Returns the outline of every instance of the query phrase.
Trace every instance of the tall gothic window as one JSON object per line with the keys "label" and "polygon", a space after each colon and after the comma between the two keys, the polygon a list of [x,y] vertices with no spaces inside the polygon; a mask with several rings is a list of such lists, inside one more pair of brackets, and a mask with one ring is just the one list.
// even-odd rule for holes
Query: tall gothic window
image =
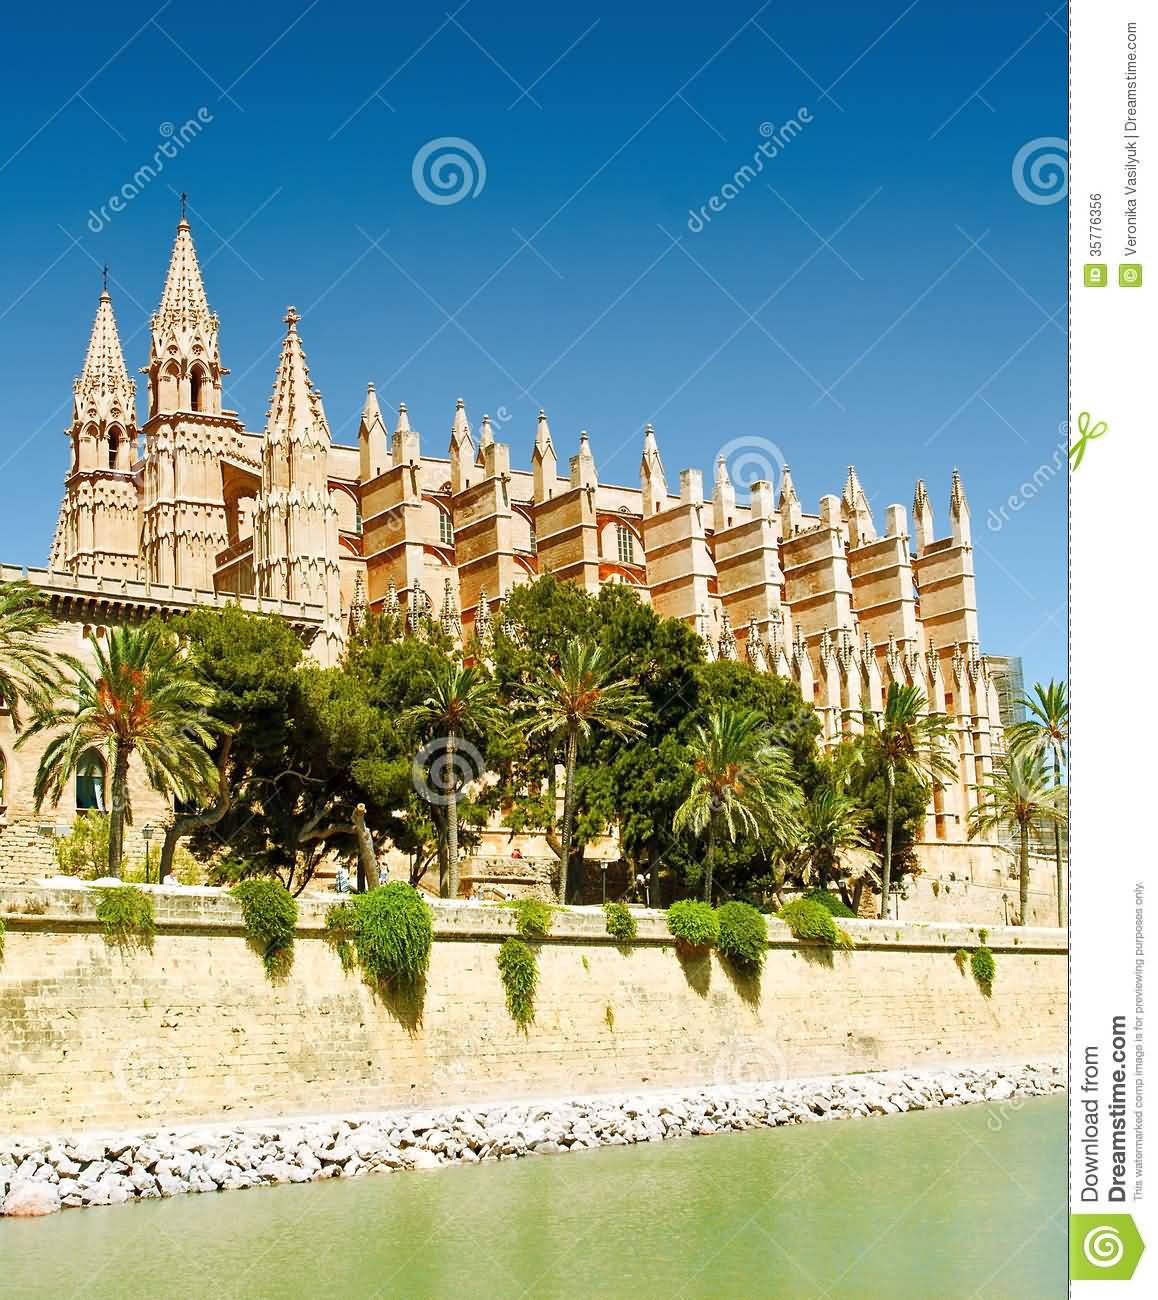
{"label": "tall gothic window", "polygon": [[452,546],[454,542],[453,524],[450,515],[444,511],[439,511],[439,539],[441,544],[447,546]]}
{"label": "tall gothic window", "polygon": [[620,563],[629,564],[635,564],[634,535],[625,525],[617,524],[616,527],[618,559]]}
{"label": "tall gothic window", "polygon": [[190,399],[191,409],[197,413],[203,410],[204,373],[199,367],[194,367],[190,374]]}
{"label": "tall gothic window", "polygon": [[528,522],[529,526],[529,548],[532,553],[537,553],[537,535],[535,521],[531,518]]}
{"label": "tall gothic window", "polygon": [[108,445],[108,466],[111,471],[117,469],[117,465],[120,440],[117,431],[115,430],[109,432]]}
{"label": "tall gothic window", "polygon": [[105,811],[105,769],[103,761],[95,751],[88,751],[78,762],[75,774],[75,803],[77,811]]}

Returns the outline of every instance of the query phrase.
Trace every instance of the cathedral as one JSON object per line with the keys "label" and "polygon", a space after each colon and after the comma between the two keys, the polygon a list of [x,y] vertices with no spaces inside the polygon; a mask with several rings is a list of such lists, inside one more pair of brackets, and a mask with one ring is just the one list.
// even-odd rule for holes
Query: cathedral
{"label": "cathedral", "polygon": [[[388,423],[370,383],[353,442],[335,441],[306,359],[298,314],[289,307],[264,430],[251,431],[223,404],[225,375],[217,315],[210,308],[189,223],[181,217],[159,306],[152,318],[142,420],[107,288],[102,292],[74,398],[64,493],[48,566],[26,575],[46,592],[59,621],[62,648],[73,650],[115,623],[226,601],[278,613],[291,622],[321,663],[335,663],[352,628],[372,609],[440,620],[454,635],[491,637],[507,592],[549,571],[594,593],[604,583],[626,583],[659,613],[694,625],[710,657],[738,658],[795,681],[821,717],[825,745],[859,725],[863,709],[880,710],[889,682],[913,683],[953,722],[960,765],[960,783],[937,791],[927,813],[926,843],[962,846],[974,793],[1003,745],[995,683],[980,649],[969,508],[959,475],[947,486],[948,528],[939,536],[926,484],[918,480],[912,507],[889,505],[880,532],[853,467],[839,492],[806,509],[785,466],[778,484],[758,480],[740,501],[722,457],[714,469],[709,497],[700,469],[686,468],[669,484],[655,430],[644,430],[639,485],[602,484],[587,433],[562,465],[546,414],[540,410],[527,469],[512,468],[510,447],[497,439],[486,415],[474,431],[462,399],[455,403],[445,455],[428,454],[404,404]],[[11,722],[0,712],[0,855],[15,823],[34,821],[29,796],[36,755],[13,751]],[[17,566],[1,566],[0,582],[25,576]],[[140,791],[146,817],[157,796]]]}

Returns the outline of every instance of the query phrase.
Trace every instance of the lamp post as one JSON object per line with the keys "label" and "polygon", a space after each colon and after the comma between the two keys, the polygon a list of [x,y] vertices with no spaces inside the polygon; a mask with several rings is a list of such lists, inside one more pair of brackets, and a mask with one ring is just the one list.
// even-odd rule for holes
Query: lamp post
{"label": "lamp post", "polygon": [[606,885],[608,864],[605,860],[600,863],[602,883],[602,902],[606,906]]}
{"label": "lamp post", "polygon": [[[147,824],[141,828],[141,836],[145,843],[145,853],[144,876],[145,883],[149,883],[150,873],[150,850],[151,840],[154,833],[154,829],[151,824]],[[159,878],[158,884],[162,883]]]}

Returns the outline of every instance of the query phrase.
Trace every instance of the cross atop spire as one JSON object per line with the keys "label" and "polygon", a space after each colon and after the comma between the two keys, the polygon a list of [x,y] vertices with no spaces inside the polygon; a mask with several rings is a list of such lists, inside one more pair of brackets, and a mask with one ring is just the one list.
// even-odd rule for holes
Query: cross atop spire
{"label": "cross atop spire", "polygon": [[107,262],[102,269],[102,296],[108,296],[108,288],[109,268]]}
{"label": "cross atop spire", "polygon": [[183,190],[180,194],[180,203],[181,211],[180,222],[187,225],[187,206],[188,194]]}

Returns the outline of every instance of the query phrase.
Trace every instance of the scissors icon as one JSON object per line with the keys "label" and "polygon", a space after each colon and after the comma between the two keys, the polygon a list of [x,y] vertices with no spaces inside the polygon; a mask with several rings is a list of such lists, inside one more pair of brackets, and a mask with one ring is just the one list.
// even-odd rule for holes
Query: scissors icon
{"label": "scissors icon", "polygon": [[1092,424],[1091,417],[1088,412],[1081,412],[1078,417],[1078,428],[1080,436],[1069,449],[1069,455],[1072,462],[1071,470],[1076,470],[1083,460],[1088,443],[1103,436],[1108,430],[1108,425],[1104,420]]}

